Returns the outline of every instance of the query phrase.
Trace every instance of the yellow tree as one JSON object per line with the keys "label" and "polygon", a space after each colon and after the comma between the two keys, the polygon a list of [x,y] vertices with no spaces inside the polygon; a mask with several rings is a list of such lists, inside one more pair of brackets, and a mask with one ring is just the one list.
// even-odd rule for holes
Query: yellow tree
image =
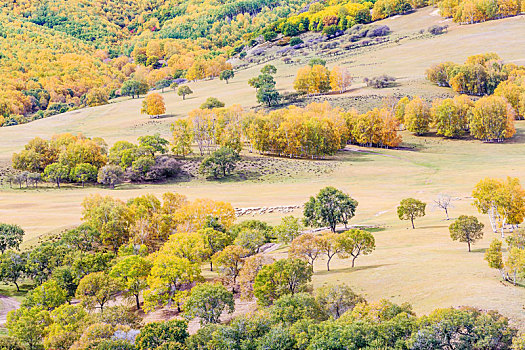
{"label": "yellow tree", "polygon": [[141,112],[142,114],[146,114],[151,117],[155,118],[165,113],[166,109],[163,97],[157,93],[152,93],[147,95],[143,102]]}
{"label": "yellow tree", "polygon": [[330,83],[332,90],[337,91],[344,93],[351,84],[352,79],[347,69],[339,66],[334,66],[330,74]]}
{"label": "yellow tree", "polygon": [[173,135],[172,150],[175,155],[179,155],[183,157],[187,155],[192,153],[191,145],[193,140],[193,135],[192,126],[190,121],[185,119],[179,119],[174,122],[171,126],[171,130]]}
{"label": "yellow tree", "polygon": [[515,114],[511,106],[504,97],[496,96],[486,96],[475,102],[473,107],[469,110],[469,123],[470,131],[473,137],[479,139],[486,141],[496,141],[500,142],[505,139],[512,137],[516,131],[514,125]]}
{"label": "yellow tree", "polygon": [[431,120],[431,116],[429,108],[426,104],[422,99],[418,97],[414,97],[414,99],[407,104],[405,108],[405,113],[404,120],[406,128],[417,135],[421,135],[429,131],[429,125]]}

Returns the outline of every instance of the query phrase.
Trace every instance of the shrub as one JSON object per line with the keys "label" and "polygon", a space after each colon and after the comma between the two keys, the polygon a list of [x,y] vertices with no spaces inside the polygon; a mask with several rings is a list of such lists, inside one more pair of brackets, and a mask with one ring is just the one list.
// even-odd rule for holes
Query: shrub
{"label": "shrub", "polygon": [[303,43],[303,40],[301,38],[297,37],[292,37],[294,38],[291,38],[289,43],[290,45],[291,46],[295,46]]}
{"label": "shrub", "polygon": [[382,88],[386,88],[392,86],[396,79],[394,77],[386,75],[382,75],[377,77],[369,78],[365,78],[364,77],[363,82],[367,84],[367,86],[379,89]]}

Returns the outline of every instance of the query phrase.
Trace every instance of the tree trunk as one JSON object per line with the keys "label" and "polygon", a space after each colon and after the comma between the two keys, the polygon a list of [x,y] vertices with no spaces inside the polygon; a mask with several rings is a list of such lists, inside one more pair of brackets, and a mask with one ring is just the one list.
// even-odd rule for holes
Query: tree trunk
{"label": "tree trunk", "polygon": [[354,257],[353,256],[352,263],[352,269],[355,265],[355,261],[357,257],[358,256]]}
{"label": "tree trunk", "polygon": [[210,271],[214,272],[213,271],[213,264],[211,260],[210,262]]}
{"label": "tree trunk", "polygon": [[15,284],[15,285],[17,289],[17,292],[20,292],[19,286],[17,282],[15,281],[12,282]]}
{"label": "tree trunk", "polygon": [[468,251],[471,252],[471,245],[470,241],[466,242],[468,243]]}
{"label": "tree trunk", "polygon": [[137,310],[140,310],[140,307],[139,294],[135,294],[135,297]]}
{"label": "tree trunk", "polygon": [[327,271],[330,271],[330,262],[332,257],[329,257],[327,263]]}
{"label": "tree trunk", "polygon": [[411,220],[412,228],[415,229],[414,222],[414,218],[411,218]]}
{"label": "tree trunk", "polygon": [[57,179],[57,187],[60,188],[60,180]]}
{"label": "tree trunk", "polygon": [[449,220],[448,209],[446,208],[444,209],[446,214],[447,220]]}

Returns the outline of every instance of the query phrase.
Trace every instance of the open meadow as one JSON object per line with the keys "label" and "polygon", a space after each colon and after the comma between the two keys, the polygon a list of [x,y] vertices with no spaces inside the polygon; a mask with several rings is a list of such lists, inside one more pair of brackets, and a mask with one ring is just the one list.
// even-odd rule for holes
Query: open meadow
{"label": "open meadow", "polygon": [[[99,193],[125,200],[146,193],[159,195],[165,192],[181,193],[191,199],[207,198],[229,202],[236,208],[301,205],[325,186],[333,186],[346,192],[359,202],[356,215],[349,224],[375,226],[376,249],[371,255],[360,257],[352,269],[348,260],[335,259],[330,272],[325,271],[325,262],[320,260],[315,263],[314,288],[327,283],[345,283],[371,300],[387,298],[397,303],[410,302],[418,314],[425,314],[436,308],[467,305],[487,309],[495,309],[511,319],[513,324],[525,330],[525,289],[501,281],[498,271],[489,268],[483,258],[485,250],[497,235],[491,232],[487,216],[478,213],[472,202],[472,188],[484,177],[517,177],[525,184],[525,121],[516,121],[516,137],[502,143],[485,143],[470,138],[447,139],[431,134],[419,137],[403,130],[402,149],[384,149],[349,146],[332,158],[316,161],[285,159],[274,160],[243,151],[242,156],[255,158],[260,165],[258,177],[225,181],[210,181],[203,178],[159,184],[123,184],[114,190],[98,187],[65,186],[61,188],[16,189],[4,183],[0,193],[0,219],[18,224],[26,231],[26,247],[36,243],[40,237],[61,231],[81,223],[81,202],[88,194]],[[377,23],[388,25],[399,40],[327,58],[328,66],[336,63],[347,68],[355,79],[348,93],[308,98],[305,102],[326,100],[337,106],[366,110],[381,104],[381,99],[388,96],[419,95],[427,99],[453,95],[452,89],[436,87],[425,79],[425,69],[436,63],[445,61],[462,62],[469,56],[486,52],[496,52],[507,62],[525,65],[525,17],[521,16],[462,27],[435,15],[435,8],[428,7],[408,15],[394,17]],[[168,116],[158,119],[149,119],[140,113],[142,99],[122,98],[104,106],[82,109],[20,125],[0,129],[0,163],[3,169],[9,167],[12,154],[19,151],[33,137],[49,138],[54,134],[66,132],[104,138],[110,146],[118,140],[136,141],[139,136],[157,133],[170,140],[170,124],[204,102],[211,95],[230,105],[239,104],[248,109],[256,107],[255,90],[246,83],[261,70],[259,65],[240,70],[228,84],[217,79],[189,83],[194,93],[184,100],[172,91],[163,92]],[[485,225],[484,238],[475,244],[470,254],[465,244],[451,241],[444,212],[431,205],[441,192],[453,197],[452,219],[464,214],[477,216]],[[396,208],[400,200],[411,196],[428,203],[426,217],[416,220],[416,229],[409,228],[411,223],[397,219]],[[298,66],[275,59],[277,88],[281,91],[291,91]],[[396,87],[378,90],[368,88],[362,82],[363,78],[387,73],[397,78]],[[447,33],[438,36],[418,35],[419,30],[444,22],[450,25]],[[283,214],[244,216],[239,219],[253,218],[277,224]],[[269,254],[286,257],[288,247],[284,246]],[[306,63],[315,53],[300,58]],[[302,216],[302,210],[294,210],[293,215]],[[270,171],[275,165],[279,172]]]}

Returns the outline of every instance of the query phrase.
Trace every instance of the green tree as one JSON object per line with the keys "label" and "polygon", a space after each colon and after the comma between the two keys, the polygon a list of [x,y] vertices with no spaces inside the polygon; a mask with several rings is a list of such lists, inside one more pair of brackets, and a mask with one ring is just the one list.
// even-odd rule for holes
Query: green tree
{"label": "green tree", "polygon": [[52,163],[45,168],[44,173],[44,178],[48,181],[54,182],[56,183],[58,188],[60,188],[60,184],[62,180],[67,179],[67,178],[69,174],[69,170],[67,166],[62,165],[59,163]]}
{"label": "green tree", "polygon": [[52,311],[50,315],[53,322],[46,329],[46,335],[43,340],[45,349],[51,349],[64,350],[68,349],[80,338],[82,329],[85,324],[86,318],[88,314],[81,305],[73,305],[65,304]]}
{"label": "green tree", "polygon": [[316,290],[316,299],[320,306],[324,308],[331,318],[337,319],[343,315],[346,312],[353,309],[358,304],[365,302],[365,299],[361,296],[353,292],[351,288],[346,285],[326,285]]}
{"label": "green tree", "polygon": [[183,100],[185,100],[185,97],[188,95],[192,94],[193,92],[188,86],[184,85],[178,88],[178,95],[183,97]]}
{"label": "green tree", "polygon": [[279,102],[281,98],[281,96],[274,85],[270,84],[263,84],[257,89],[256,96],[257,100],[259,103],[263,103],[267,105],[269,107]]}
{"label": "green tree", "polygon": [[222,251],[226,247],[232,244],[233,240],[232,236],[227,233],[222,231],[216,230],[210,227],[200,229],[199,233],[202,238],[208,256],[210,261],[210,270],[213,271],[213,261],[211,258],[215,253]]}
{"label": "green tree", "polygon": [[22,307],[30,308],[33,307],[39,307],[43,309],[52,310],[67,302],[68,298],[67,292],[61,288],[57,282],[51,279],[38,286],[27,294],[22,304]]}
{"label": "green tree", "polygon": [[29,350],[34,350],[41,349],[42,340],[46,334],[46,327],[51,324],[52,321],[48,311],[38,307],[34,307],[29,309],[23,308],[9,312],[7,316],[6,328],[8,329],[9,335],[17,338],[25,344],[26,344]]}
{"label": "green tree", "polygon": [[340,247],[341,252],[338,254],[343,258],[352,257],[352,267],[356,266],[355,265],[355,260],[361,255],[367,255],[371,253],[375,248],[375,239],[373,235],[369,232],[364,230],[356,229],[351,229],[340,234],[338,238],[338,243]]}
{"label": "green tree", "polygon": [[0,255],[0,280],[5,283],[12,283],[16,286],[18,293],[20,290],[18,282],[24,275],[26,270],[26,253],[20,253],[8,250]]}
{"label": "green tree", "polygon": [[303,227],[299,219],[291,215],[283,217],[280,224],[274,227],[274,234],[280,242],[286,243],[290,243],[297,237],[298,237],[303,229]]}
{"label": "green tree", "polygon": [[145,325],[135,339],[135,345],[138,350],[163,349],[182,349],[185,342],[189,335],[187,329],[188,325],[186,321],[178,320],[170,320],[172,321],[152,322]]}
{"label": "green tree", "polygon": [[22,243],[24,235],[24,231],[21,227],[17,225],[11,224],[0,223],[0,253],[3,254],[6,250],[10,249],[14,249],[18,250],[20,243]]}
{"label": "green tree", "polygon": [[324,311],[315,298],[315,297],[310,294],[305,292],[283,295],[275,301],[270,310],[271,317],[276,324],[281,322],[287,325],[291,325],[302,319],[308,319],[320,321],[325,320],[327,317]]}
{"label": "green tree", "polygon": [[335,232],[337,224],[342,223],[346,226],[348,222],[355,214],[355,212],[358,202],[353,199],[348,195],[341,191],[333,187],[325,187],[320,191],[316,197],[310,197],[310,200],[305,204],[304,213],[304,221],[306,225],[316,227],[328,226],[333,232]]}
{"label": "green tree", "polygon": [[220,322],[220,317],[225,310],[231,314],[235,308],[233,293],[229,292],[223,285],[219,284],[203,283],[192,288],[191,293],[184,306],[185,310],[184,314],[187,319],[199,318],[201,325]]}
{"label": "green tree", "polygon": [[82,183],[83,188],[86,182],[97,181],[98,169],[91,164],[87,163],[80,163],[75,166],[71,171],[70,177]]}
{"label": "green tree", "polygon": [[115,298],[117,294],[122,288],[119,281],[104,272],[95,272],[83,277],[80,281],[76,292],[76,296],[86,307],[91,308],[99,307],[102,313],[107,303]]}
{"label": "green tree", "polygon": [[225,146],[215,151],[208,157],[203,160],[200,165],[199,170],[201,173],[206,174],[215,178],[225,177],[230,174],[235,168],[237,162],[241,159],[238,153],[229,147]]}
{"label": "green tree", "polygon": [[270,64],[266,64],[261,70],[260,72],[263,74],[272,75],[276,74],[277,70],[275,66]]}
{"label": "green tree", "polygon": [[234,76],[234,71],[232,70],[223,70],[220,74],[219,78],[221,79],[219,80],[224,80],[228,85],[228,80],[232,79]]}
{"label": "green tree", "polygon": [[411,220],[412,228],[415,229],[414,222],[416,218],[425,216],[426,203],[413,198],[407,198],[402,200],[397,208],[397,213],[400,220]]}
{"label": "green tree", "polygon": [[163,138],[158,134],[153,135],[149,135],[138,137],[139,146],[143,147],[147,149],[151,150],[151,156],[155,156],[157,154],[164,154],[168,151],[169,141]]}
{"label": "green tree", "polygon": [[151,263],[146,259],[137,255],[131,255],[120,258],[116,263],[111,270],[110,275],[115,278],[119,279],[121,284],[126,291],[126,294],[130,297],[134,297],[135,299],[137,310],[140,310],[140,305],[139,296],[141,291],[147,287],[146,279],[151,269]]}
{"label": "green tree", "polygon": [[469,252],[471,251],[471,244],[475,243],[479,239],[483,238],[483,232],[484,224],[479,222],[476,217],[472,216],[461,215],[456,221],[449,226],[450,237],[454,240],[458,240],[467,243]]}
{"label": "green tree", "polygon": [[487,261],[490,268],[498,269],[502,275],[503,279],[507,279],[506,278],[504,270],[504,265],[502,253],[502,242],[497,239],[494,239],[485,253],[484,259]]}
{"label": "green tree", "polygon": [[114,189],[116,184],[122,182],[123,171],[120,166],[114,165],[109,164],[101,168],[98,172],[97,181],[102,184],[108,186],[112,189]]}
{"label": "green tree", "polygon": [[200,109],[208,109],[221,108],[225,106],[225,103],[221,101],[214,97],[208,97],[204,103],[200,106]]}
{"label": "green tree", "polygon": [[244,227],[237,234],[233,243],[244,248],[248,250],[250,254],[255,254],[259,253],[260,248],[265,244],[269,242],[268,238],[264,231],[256,228]]}
{"label": "green tree", "polygon": [[268,265],[263,266],[255,278],[254,289],[254,294],[259,304],[263,306],[267,306],[272,304],[283,295],[300,293],[306,291],[308,283],[310,282],[313,274],[313,269],[308,263],[299,259],[282,259]]}
{"label": "green tree", "polygon": [[121,94],[124,96],[130,96],[133,98],[137,97],[137,98],[141,95],[147,94],[149,90],[149,86],[147,83],[138,81],[136,80],[129,80],[124,82],[121,88]]}

